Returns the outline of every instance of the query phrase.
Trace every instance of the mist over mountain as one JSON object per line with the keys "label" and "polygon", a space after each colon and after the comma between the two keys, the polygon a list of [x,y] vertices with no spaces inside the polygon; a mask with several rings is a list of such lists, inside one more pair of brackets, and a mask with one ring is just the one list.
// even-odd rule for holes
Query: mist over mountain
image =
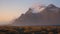
{"label": "mist over mountain", "polygon": [[26,25],[31,26],[32,25],[36,25],[34,26],[39,25],[60,25],[60,8],[55,6],[56,5],[51,4],[47,6],[40,6],[36,8],[29,8],[29,10],[24,14],[23,14],[19,17],[13,21],[13,25],[19,25],[17,26],[21,25],[23,26]]}

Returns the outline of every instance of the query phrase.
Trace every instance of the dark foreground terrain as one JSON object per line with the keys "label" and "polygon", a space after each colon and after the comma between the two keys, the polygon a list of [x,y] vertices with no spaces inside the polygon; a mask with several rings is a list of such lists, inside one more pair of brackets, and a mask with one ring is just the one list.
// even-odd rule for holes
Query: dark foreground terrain
{"label": "dark foreground terrain", "polygon": [[0,34],[60,34],[60,26],[0,26]]}

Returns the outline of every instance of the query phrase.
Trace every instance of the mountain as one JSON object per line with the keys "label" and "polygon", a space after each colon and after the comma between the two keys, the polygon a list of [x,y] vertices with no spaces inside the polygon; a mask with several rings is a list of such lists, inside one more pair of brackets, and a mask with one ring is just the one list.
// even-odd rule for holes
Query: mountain
{"label": "mountain", "polygon": [[14,20],[13,24],[16,25],[29,25],[27,26],[32,25],[60,25],[60,8],[59,8],[52,4],[48,5],[47,7],[43,7],[38,10],[37,10],[33,8],[29,8],[29,9],[26,13],[21,15],[21,16]]}

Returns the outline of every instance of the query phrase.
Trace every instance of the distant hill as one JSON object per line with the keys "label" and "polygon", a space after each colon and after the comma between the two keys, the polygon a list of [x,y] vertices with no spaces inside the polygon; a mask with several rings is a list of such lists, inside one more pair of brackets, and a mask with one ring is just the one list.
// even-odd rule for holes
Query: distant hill
{"label": "distant hill", "polygon": [[60,8],[55,6],[56,5],[51,4],[45,7],[39,8],[39,10],[37,10],[33,8],[29,8],[29,10],[24,14],[23,14],[15,20],[14,19],[13,25],[29,25],[27,26],[32,25],[60,25]]}

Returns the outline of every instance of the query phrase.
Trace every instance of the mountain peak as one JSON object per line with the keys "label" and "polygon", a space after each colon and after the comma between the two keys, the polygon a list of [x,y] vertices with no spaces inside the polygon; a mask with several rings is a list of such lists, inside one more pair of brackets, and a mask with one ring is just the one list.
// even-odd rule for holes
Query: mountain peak
{"label": "mountain peak", "polygon": [[56,8],[56,6],[52,4],[50,4],[46,7],[53,8],[53,7]]}

